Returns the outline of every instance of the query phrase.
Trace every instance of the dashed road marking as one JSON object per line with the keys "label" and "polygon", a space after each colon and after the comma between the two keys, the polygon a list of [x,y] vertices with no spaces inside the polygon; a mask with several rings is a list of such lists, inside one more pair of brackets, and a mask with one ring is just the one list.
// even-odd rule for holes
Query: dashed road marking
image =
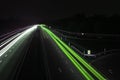
{"label": "dashed road marking", "polygon": [[58,71],[61,72],[62,72],[62,70],[59,66],[58,68]]}
{"label": "dashed road marking", "polygon": [[9,55],[5,54],[5,58],[6,57]]}
{"label": "dashed road marking", "polygon": [[2,60],[0,60],[0,63],[2,63]]}
{"label": "dashed road marking", "polygon": [[70,69],[73,74],[74,70],[71,68],[72,69]]}
{"label": "dashed road marking", "polygon": [[66,59],[65,63],[68,64],[68,61]]}

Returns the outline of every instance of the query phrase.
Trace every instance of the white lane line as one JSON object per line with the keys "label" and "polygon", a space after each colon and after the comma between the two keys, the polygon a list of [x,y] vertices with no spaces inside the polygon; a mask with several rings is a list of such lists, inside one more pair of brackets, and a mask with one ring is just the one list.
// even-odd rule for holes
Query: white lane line
{"label": "white lane line", "polygon": [[61,72],[62,72],[62,70],[59,66],[58,68],[58,71]]}

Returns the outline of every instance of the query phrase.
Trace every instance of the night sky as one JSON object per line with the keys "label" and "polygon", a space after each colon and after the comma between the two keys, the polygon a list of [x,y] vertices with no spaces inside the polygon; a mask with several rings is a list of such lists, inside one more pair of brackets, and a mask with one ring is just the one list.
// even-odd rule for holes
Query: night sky
{"label": "night sky", "polygon": [[18,0],[13,1],[11,0],[1,0],[0,3],[0,34],[4,34],[5,33],[13,30],[17,28],[22,27],[29,25],[38,23],[51,22],[57,20],[55,21],[62,19],[68,18],[77,14],[83,14],[87,16],[96,15],[102,14],[110,16],[114,14],[120,14],[120,9],[119,0],[118,1],[114,0],[110,1],[111,0]]}
{"label": "night sky", "polygon": [[46,19],[48,20],[52,20],[61,18],[68,17],[75,14],[82,13],[89,15],[96,14],[105,14],[110,15],[114,13],[115,13],[119,14],[120,12],[119,0],[118,1],[114,0],[110,1],[111,0],[28,0],[20,1],[22,0],[17,1],[19,0],[13,1],[10,0],[6,1],[8,0],[4,0],[0,2],[0,18],[4,18],[13,17],[22,18],[33,19],[33,18],[37,19],[46,20]]}

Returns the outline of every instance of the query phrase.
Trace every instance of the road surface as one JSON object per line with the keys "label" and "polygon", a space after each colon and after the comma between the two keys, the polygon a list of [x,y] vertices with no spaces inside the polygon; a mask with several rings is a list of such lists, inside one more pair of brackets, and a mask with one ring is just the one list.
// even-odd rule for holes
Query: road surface
{"label": "road surface", "polygon": [[82,57],[77,53],[69,46],[64,43],[58,36],[53,33],[51,29],[50,30],[47,26],[39,25],[34,25],[30,27],[25,29],[20,32],[13,35],[3,41],[0,46],[1,46],[0,51],[0,80],[109,80],[107,77],[95,68]]}

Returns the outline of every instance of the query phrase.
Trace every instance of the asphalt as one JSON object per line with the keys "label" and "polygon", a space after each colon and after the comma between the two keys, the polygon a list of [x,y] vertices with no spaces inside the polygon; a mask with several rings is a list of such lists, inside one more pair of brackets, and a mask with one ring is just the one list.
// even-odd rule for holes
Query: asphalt
{"label": "asphalt", "polygon": [[42,38],[42,43],[44,44],[42,44],[44,48],[44,52],[46,53],[46,60],[48,61],[46,61],[48,65],[47,65],[49,69],[48,68],[48,72],[50,75],[51,80],[81,80],[79,79],[83,80],[84,79],[75,67],[65,55],[56,44],[50,37],[47,33],[46,35],[46,32],[42,32],[43,37]]}
{"label": "asphalt", "polygon": [[91,63],[93,65],[104,74],[110,79],[108,80],[120,80],[119,71],[120,73],[120,67],[119,63],[120,59],[120,51],[115,51],[110,54],[99,58],[98,58]]}
{"label": "asphalt", "polygon": [[[29,45],[31,43],[31,39],[33,36],[33,34],[34,32],[31,33],[26,35],[22,38],[19,39],[13,46],[8,49],[10,50],[8,50],[3,54],[0,56],[0,80],[14,80],[15,76],[17,73],[18,68],[20,68],[21,62],[24,56],[25,55]],[[2,53],[5,51],[2,49],[1,52]],[[6,46],[11,46],[9,44]],[[12,42],[14,42],[13,40]]]}
{"label": "asphalt", "polygon": [[[61,50],[54,41],[47,33],[40,29],[38,29],[30,36],[24,41],[26,42],[21,43],[20,46],[16,44],[17,45],[13,47],[17,48],[12,52],[17,55],[11,56],[11,58],[9,59],[7,59],[7,67],[6,67],[2,70],[1,70],[2,72],[0,72],[0,80],[85,80],[84,78],[77,69],[67,57]],[[91,63],[92,64],[100,71],[108,76],[110,80],[119,80],[119,69],[118,71],[119,67],[117,65],[119,60],[119,56],[115,55],[113,60],[112,56],[107,56],[107,58],[101,58]],[[111,66],[109,69],[108,66]],[[107,63],[111,63],[110,65]],[[2,74],[3,71],[4,74]],[[116,66],[118,67],[113,67]],[[10,76],[5,76],[8,75]],[[118,51],[117,53],[119,53]],[[7,56],[9,56],[8,54]],[[116,56],[116,60],[115,58]],[[109,61],[110,60],[112,61]]]}
{"label": "asphalt", "polygon": [[39,31],[38,29],[35,33],[33,38],[28,49],[22,64],[21,65],[21,69],[20,67],[19,72],[15,80],[47,80],[46,77],[45,68],[43,58],[43,54],[44,56],[41,44]]}
{"label": "asphalt", "polygon": [[65,55],[58,47],[55,43],[50,37],[50,36],[41,30],[38,30],[34,35],[34,36],[31,43],[24,60],[23,61],[22,66],[19,70],[18,68],[19,71],[15,79],[16,80],[29,80],[27,79],[32,80],[84,80],[84,79],[75,67],[68,59]]}

